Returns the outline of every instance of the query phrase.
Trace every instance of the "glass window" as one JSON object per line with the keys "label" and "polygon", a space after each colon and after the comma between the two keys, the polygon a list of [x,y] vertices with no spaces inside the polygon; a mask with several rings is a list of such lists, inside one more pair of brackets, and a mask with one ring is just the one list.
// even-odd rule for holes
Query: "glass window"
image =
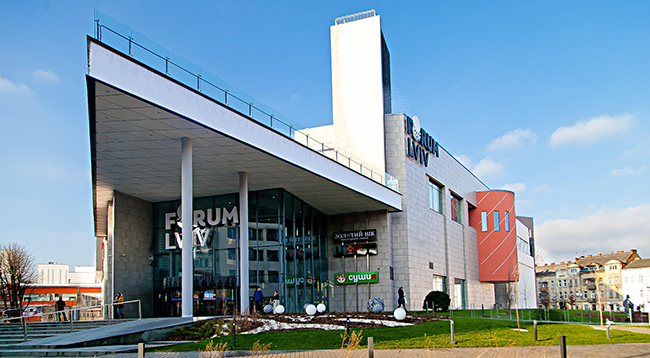
{"label": "glass window", "polygon": [[641,273],[639,276],[639,283],[643,283],[643,276]]}
{"label": "glass window", "polygon": [[450,202],[451,210],[451,219],[456,222],[461,223],[462,223],[461,212],[461,198],[460,198],[456,196],[452,193],[450,193],[451,198]]}
{"label": "glass window", "polygon": [[441,189],[443,189],[438,185],[430,181],[429,183],[430,203],[430,209],[431,209],[439,213],[442,213],[442,193]]}
{"label": "glass window", "polygon": [[443,276],[433,275],[433,285],[432,290],[435,291],[440,291],[444,292],[445,290],[444,284],[445,280],[445,279]]}
{"label": "glass window", "polygon": [[615,277],[615,284],[618,285],[619,284],[619,280],[618,277]]}
{"label": "glass window", "polygon": [[266,253],[267,257],[267,261],[272,261],[276,262],[279,261],[279,251],[277,250],[267,250]]}
{"label": "glass window", "polygon": [[494,231],[498,232],[499,230],[500,232],[499,226],[500,222],[499,221],[499,211],[494,211],[493,215],[494,217]]}
{"label": "glass window", "polygon": [[268,271],[268,282],[271,283],[278,283],[279,281],[279,272],[277,271]]}
{"label": "glass window", "polygon": [[486,211],[482,211],[481,214],[481,230],[484,232],[488,232],[487,213]]}
{"label": "glass window", "polygon": [[509,214],[509,211],[505,211],[504,213],[505,229],[506,232],[510,232]]}

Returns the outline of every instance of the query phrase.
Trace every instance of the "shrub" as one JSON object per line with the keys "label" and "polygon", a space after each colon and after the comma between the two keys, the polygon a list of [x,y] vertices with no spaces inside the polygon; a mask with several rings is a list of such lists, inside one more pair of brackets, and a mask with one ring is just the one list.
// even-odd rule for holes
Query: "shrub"
{"label": "shrub", "polygon": [[433,309],[435,311],[443,312],[448,311],[450,304],[450,299],[448,294],[444,292],[440,291],[431,291],[425,298],[422,308],[426,309],[428,302],[428,307]]}
{"label": "shrub", "polygon": [[559,321],[565,321],[566,319],[564,310],[554,309],[536,309],[531,311],[532,313],[532,319],[536,320]]}

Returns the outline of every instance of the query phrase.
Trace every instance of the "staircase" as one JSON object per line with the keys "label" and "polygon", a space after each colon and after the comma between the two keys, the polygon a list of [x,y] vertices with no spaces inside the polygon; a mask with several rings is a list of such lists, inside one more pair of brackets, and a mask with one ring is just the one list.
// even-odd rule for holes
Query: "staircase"
{"label": "staircase", "polygon": [[111,354],[130,352],[137,352],[137,344],[144,341],[149,348],[171,344],[177,344],[181,342],[162,342],[170,332],[180,326],[189,324],[201,318],[187,318],[176,317],[172,318],[124,319],[108,321],[74,321],[72,327],[70,322],[27,322],[27,340],[25,340],[25,329],[20,323],[0,323],[0,357],[53,356],[68,356],[72,357],[87,356],[92,357]]}
{"label": "staircase", "polygon": [[[25,338],[25,330],[20,322],[4,323],[0,323],[0,347],[5,346],[12,345],[32,340],[50,337],[62,334],[66,334],[105,326],[110,324],[107,320],[99,320],[95,321],[74,321],[72,325],[68,322],[27,322],[26,339]],[[109,322],[112,324],[127,322],[132,320],[122,320]]]}

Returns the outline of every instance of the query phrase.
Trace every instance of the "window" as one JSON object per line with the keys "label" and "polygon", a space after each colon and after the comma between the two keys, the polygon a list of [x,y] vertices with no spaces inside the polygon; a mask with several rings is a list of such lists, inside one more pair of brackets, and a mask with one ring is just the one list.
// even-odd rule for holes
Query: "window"
{"label": "window", "polygon": [[641,273],[639,276],[639,283],[643,283],[643,276]]}
{"label": "window", "polygon": [[433,279],[432,284],[433,282],[432,289],[434,291],[445,291],[444,285],[444,281],[445,281],[443,276],[433,275]]}
{"label": "window", "polygon": [[482,232],[487,232],[488,230],[487,216],[487,212],[486,211],[482,211],[481,214],[481,228]]}
{"label": "window", "polygon": [[625,280],[625,284],[628,284],[628,278],[626,275]]}
{"label": "window", "polygon": [[271,283],[278,283],[279,281],[279,272],[277,271],[268,271],[268,282]]}
{"label": "window", "polygon": [[609,291],[609,298],[612,299],[614,298],[614,293],[613,291]]}
{"label": "window", "polygon": [[278,250],[267,250],[267,261],[272,261],[276,262],[279,261],[279,257]]}
{"label": "window", "polygon": [[499,226],[499,213],[498,211],[494,211],[493,215],[494,217],[494,231],[500,231]]}
{"label": "window", "polygon": [[509,211],[505,211],[504,213],[505,229],[506,232],[510,232],[509,214]]}
{"label": "window", "polygon": [[619,278],[617,277],[615,277],[615,284],[618,285],[619,283]]}
{"label": "window", "polygon": [[456,222],[461,223],[462,223],[461,214],[461,201],[462,199],[456,196],[452,193],[450,191],[451,201],[450,199],[451,213],[451,219]]}
{"label": "window", "polygon": [[249,260],[252,261],[257,261],[258,259],[258,250],[254,249],[249,249]]}
{"label": "window", "polygon": [[430,209],[431,209],[439,213],[442,213],[442,187],[430,181],[429,183],[430,203]]}
{"label": "window", "polygon": [[609,277],[608,281],[611,286],[612,283],[612,279],[613,278]]}
{"label": "window", "polygon": [[389,276],[390,280],[394,280],[394,269],[391,265],[389,268]]}
{"label": "window", "polygon": [[587,298],[588,296],[588,295],[587,291],[584,291],[584,296],[583,297]]}
{"label": "window", "polygon": [[551,281],[551,288],[554,288],[554,281]]}

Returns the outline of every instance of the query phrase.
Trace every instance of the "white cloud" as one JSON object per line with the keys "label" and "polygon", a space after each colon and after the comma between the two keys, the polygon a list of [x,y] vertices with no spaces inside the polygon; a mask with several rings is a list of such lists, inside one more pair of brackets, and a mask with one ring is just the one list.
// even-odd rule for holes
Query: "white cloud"
{"label": "white cloud", "polygon": [[617,176],[622,177],[630,175],[635,173],[637,171],[629,167],[623,167],[625,168],[616,169],[612,170],[610,174],[612,176]]}
{"label": "white cloud", "polygon": [[48,70],[36,69],[32,74],[33,79],[38,82],[43,83],[55,83],[59,81],[59,77],[51,70]]}
{"label": "white cloud", "polygon": [[516,129],[516,130],[506,133],[500,137],[495,139],[488,144],[487,147],[490,150],[499,151],[521,146],[527,143],[531,145],[537,142],[537,135],[530,130]]}
{"label": "white cloud", "polygon": [[504,169],[502,165],[496,162],[490,157],[486,157],[477,164],[472,171],[476,176],[480,178],[489,177],[494,177],[498,176],[502,174]]}
{"label": "white cloud", "polygon": [[637,169],[630,168],[629,166],[622,168],[612,170],[610,173],[611,176],[619,177],[623,177],[638,173],[642,173],[645,172],[648,167],[647,165],[643,165]]}
{"label": "white cloud", "polygon": [[650,254],[650,204],[646,204],[619,210],[603,210],[597,213],[575,219],[560,219],[548,220],[535,228],[536,243],[539,247],[546,251],[551,261],[573,259],[576,255],[604,253],[622,250],[638,249],[640,256],[644,257]]}
{"label": "white cloud", "polygon": [[524,191],[526,187],[525,183],[519,182],[520,183],[515,183],[505,184],[503,187],[503,189],[512,191],[518,194]]}
{"label": "white cloud", "polygon": [[530,192],[534,193],[551,191],[553,188],[550,186],[546,184],[541,184],[543,185],[539,185],[531,189]]}
{"label": "white cloud", "polygon": [[628,129],[634,116],[627,114],[621,116],[615,117],[604,115],[598,117],[594,117],[586,121],[580,121],[572,126],[564,127],[559,127],[551,136],[549,144],[552,146],[558,146],[570,144],[591,144],[601,139],[615,135]]}
{"label": "white cloud", "polygon": [[16,82],[12,82],[11,80],[4,78],[0,76],[0,92],[9,93],[9,94],[28,95],[33,92],[29,87],[24,84]]}
{"label": "white cloud", "polygon": [[457,160],[467,168],[469,169],[470,168],[473,166],[473,163],[470,157],[466,155],[461,155],[463,154],[454,156]]}
{"label": "white cloud", "polygon": [[521,213],[522,209],[528,209],[532,207],[534,202],[527,200],[516,199],[516,203],[517,213]]}

